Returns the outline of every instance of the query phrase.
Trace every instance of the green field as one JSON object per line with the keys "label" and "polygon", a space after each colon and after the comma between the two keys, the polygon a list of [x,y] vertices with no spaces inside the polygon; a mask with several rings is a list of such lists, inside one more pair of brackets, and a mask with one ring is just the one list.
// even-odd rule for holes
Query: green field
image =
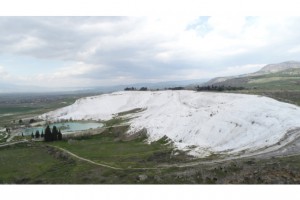
{"label": "green field", "polygon": [[[190,159],[185,153],[174,149],[173,145],[167,137],[164,137],[157,141],[148,143],[146,133],[147,132],[141,131],[133,135],[127,135],[126,133],[129,127],[128,125],[119,125],[125,121],[114,117],[114,121],[110,120],[105,122],[105,129],[99,134],[90,136],[88,135],[67,139],[53,143],[53,146],[65,149],[79,156],[93,161],[98,163],[107,164],[111,166],[124,169],[131,168],[147,168],[155,167],[160,164],[176,163],[178,161],[184,161]],[[175,151],[177,155],[174,156]]]}
{"label": "green field", "polygon": [[6,138],[7,140],[6,135],[8,133],[2,132],[0,132],[0,143],[6,142]]}
{"label": "green field", "polygon": [[9,147],[1,148],[0,151],[0,184],[14,183],[21,184],[80,184],[107,183],[116,182],[114,175],[118,173],[102,167],[97,166],[84,162],[73,159],[60,152],[50,148],[42,144],[21,144]]}
{"label": "green field", "polygon": [[249,88],[257,88],[267,90],[276,90],[295,91],[300,91],[300,76],[293,76],[295,75],[287,76],[286,74],[278,73],[274,73],[270,74],[251,77],[249,81],[245,84],[242,86]]}
{"label": "green field", "polygon": [[[103,121],[105,128],[94,130],[97,135],[90,135],[66,137],[63,141],[59,141],[47,143],[31,141],[30,136],[26,138],[29,142],[4,147],[0,147],[0,184],[131,184],[233,184],[300,183],[300,175],[298,171],[300,164],[300,156],[294,156],[283,158],[257,159],[249,158],[205,164],[201,164],[200,161],[208,162],[217,159],[219,155],[213,155],[204,159],[198,159],[190,157],[184,152],[176,150],[166,137],[156,142],[148,143],[145,131],[129,136],[125,134],[128,129],[126,114],[143,111],[139,108],[129,111],[120,113],[111,120]],[[298,78],[279,78],[267,76],[254,79],[248,83],[248,89],[234,92],[268,96],[280,100],[300,105],[300,95],[299,88],[295,82]],[[27,117],[31,117],[73,103],[77,97],[62,98],[48,102],[34,104],[22,103],[15,106],[0,104],[0,126],[19,124],[17,120]],[[0,133],[0,143],[5,142],[4,133]],[[23,136],[16,136],[13,141],[25,140]],[[102,165],[108,165],[119,169],[112,169]],[[193,165],[186,167],[181,166],[189,163]],[[75,157],[65,151],[72,153],[79,157]],[[279,84],[274,88],[274,83]],[[192,163],[199,162],[196,166]]]}
{"label": "green field", "polygon": [[[177,163],[181,159],[179,154],[178,158],[171,159],[172,145],[168,144],[165,138],[154,143],[148,144],[143,141],[147,138],[143,136],[137,137],[128,141],[122,141],[120,136],[116,133],[120,131],[119,127],[116,132],[115,130],[106,131],[99,135],[82,137],[49,143],[41,142],[34,142],[9,146],[10,147],[0,147],[0,183],[95,183],[139,183],[138,176],[145,173],[154,177],[156,173],[161,173],[161,169],[154,170],[144,169],[134,169],[134,168],[157,167],[158,164],[169,163],[170,159]],[[54,147],[60,147],[69,151],[85,159],[88,159],[101,164],[106,164],[121,168],[120,170],[116,170],[81,161]]]}
{"label": "green field", "polygon": [[229,79],[225,81],[216,83],[216,85],[221,85],[239,87],[243,87],[246,89],[240,90],[235,90],[237,91],[231,90],[226,92],[234,93],[255,94],[270,97],[282,101],[295,104],[300,106],[300,69],[290,69],[284,71],[262,75],[251,76],[235,78]]}
{"label": "green field", "polygon": [[92,94],[80,94],[78,95],[62,95],[64,96],[57,95],[48,100],[48,99],[44,100],[40,102],[35,102],[36,98],[35,96],[31,97],[26,97],[27,99],[23,100],[25,97],[19,96],[15,97],[17,100],[14,99],[14,96],[10,97],[4,102],[0,102],[0,127],[9,126],[13,126],[11,125],[18,124],[19,119],[29,118],[63,107],[73,104],[76,100],[82,97],[89,96]]}
{"label": "green field", "polygon": [[48,154],[47,149],[40,145],[36,145],[20,144],[14,146],[8,147],[4,147],[0,149],[0,157],[1,167],[0,183],[36,183],[51,182],[51,179],[55,179],[56,182],[62,182],[63,180],[62,176],[65,176],[70,169],[73,164],[69,161],[65,161],[57,159]]}
{"label": "green field", "polygon": [[[69,155],[58,149],[52,147],[45,143],[35,142],[15,145],[7,147],[0,147],[0,183],[3,184],[142,184],[228,184],[279,184],[281,183],[300,184],[300,175],[298,172],[300,165],[300,155],[282,158],[259,159],[251,158],[247,158],[221,162],[212,164],[201,164],[188,167],[169,167],[153,169],[140,169],[126,168],[119,170],[103,167],[80,160]],[[132,155],[126,156],[129,152],[139,154],[139,150],[148,151],[147,155],[141,152],[141,157],[148,158],[151,153],[152,147],[141,147],[142,144],[137,147],[132,147],[128,152],[122,152],[122,150],[114,150],[114,155],[118,155],[119,161],[115,158],[114,162],[120,162],[124,159],[132,159]],[[85,155],[90,151],[101,149],[94,147],[89,150],[80,151],[78,154],[102,162],[107,161],[108,158],[104,156],[102,161],[96,152],[93,156]],[[160,164],[166,162],[166,158],[162,159],[157,155],[146,162]],[[177,160],[176,163],[187,163],[190,161]],[[100,138],[96,137],[88,139],[95,142]],[[86,141],[86,139],[79,139],[78,142]],[[129,166],[124,161],[121,165]],[[51,145],[60,145],[59,143],[52,143]],[[74,154],[76,150],[69,148]],[[157,143],[154,147],[152,148],[157,148]],[[138,144],[140,142],[134,141]],[[139,162],[140,158],[136,161]]]}
{"label": "green field", "polygon": [[24,107],[8,106],[1,106],[0,109],[0,116],[6,114],[24,113],[25,112],[34,112],[32,111],[36,110],[40,108],[30,107]]}
{"label": "green field", "polygon": [[166,142],[162,140],[149,144],[145,143],[145,137],[138,138],[130,141],[123,141],[112,134],[103,134],[92,136],[79,140],[73,140],[57,142],[54,143],[53,146],[57,146],[72,152],[81,157],[86,158],[99,163],[107,164],[114,167],[125,168],[150,167],[154,167],[161,162],[165,163],[169,162],[172,149],[171,145],[165,145]]}
{"label": "green field", "polygon": [[[226,161],[215,163],[201,164],[201,160],[189,157],[183,152],[174,150],[172,145],[166,137],[156,142],[150,143],[146,143],[147,138],[143,132],[136,134],[134,137],[124,134],[129,126],[108,126],[97,135],[89,135],[67,138],[63,141],[49,142],[30,142],[4,147],[0,147],[0,183],[4,184],[8,183],[27,184],[142,184],[219,184],[223,183],[232,184],[296,183],[300,184],[300,175],[298,171],[300,164],[300,155],[283,158],[257,159],[253,158],[248,158]],[[202,161],[214,160],[217,158],[213,156]],[[118,125],[119,120],[115,120],[111,125]],[[77,158],[69,154],[66,150],[78,156]],[[181,164],[185,165],[189,163],[193,164],[182,168]],[[102,165],[116,167],[119,169],[113,169]],[[199,162],[196,166],[195,161]]]}

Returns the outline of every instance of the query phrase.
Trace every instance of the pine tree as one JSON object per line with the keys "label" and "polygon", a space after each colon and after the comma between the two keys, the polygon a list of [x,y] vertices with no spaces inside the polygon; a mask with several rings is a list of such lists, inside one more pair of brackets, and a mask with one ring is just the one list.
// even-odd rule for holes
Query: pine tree
{"label": "pine tree", "polygon": [[31,137],[34,138],[34,135],[32,131]]}
{"label": "pine tree", "polygon": [[62,134],[59,128],[58,135],[58,140],[62,140]]}
{"label": "pine tree", "polygon": [[44,131],[42,129],[41,138],[44,138]]}
{"label": "pine tree", "polygon": [[58,140],[58,131],[56,126],[53,126],[52,133],[52,140],[54,141]]}
{"label": "pine tree", "polygon": [[51,131],[51,130],[49,126],[50,125],[48,125],[45,130],[45,134],[44,137],[46,142],[52,141],[51,134],[52,136]]}
{"label": "pine tree", "polygon": [[35,138],[39,138],[40,136],[39,130],[37,130],[35,134]]}

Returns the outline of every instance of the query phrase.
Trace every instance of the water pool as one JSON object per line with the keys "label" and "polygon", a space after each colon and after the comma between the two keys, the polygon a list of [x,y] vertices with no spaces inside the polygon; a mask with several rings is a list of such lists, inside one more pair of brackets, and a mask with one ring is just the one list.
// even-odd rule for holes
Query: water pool
{"label": "water pool", "polygon": [[[64,123],[54,123],[49,125],[51,129],[55,126],[59,129],[60,129],[62,134],[66,134],[72,132],[83,131],[85,130],[99,128],[103,126],[103,124],[102,123],[92,122],[66,122]],[[40,134],[45,130],[46,126],[45,124],[45,126],[41,126],[35,127],[25,128],[25,129],[21,131],[25,135],[31,135],[31,133],[35,133],[37,130],[41,133]]]}

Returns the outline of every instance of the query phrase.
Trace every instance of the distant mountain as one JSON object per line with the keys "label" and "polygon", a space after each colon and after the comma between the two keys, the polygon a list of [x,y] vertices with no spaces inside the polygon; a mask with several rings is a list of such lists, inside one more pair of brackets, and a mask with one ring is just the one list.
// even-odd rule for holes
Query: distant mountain
{"label": "distant mountain", "polygon": [[79,93],[77,92],[81,93],[86,89],[78,88],[55,88],[42,87],[36,86],[24,85],[20,85],[5,83],[0,81],[0,94],[9,94],[20,93]]}
{"label": "distant mountain", "polygon": [[[245,88],[234,92],[266,96],[282,101],[295,104],[300,106],[300,66],[299,62],[290,61],[277,64],[273,64],[267,65],[260,70],[254,73],[239,75],[241,76],[222,77],[214,78],[203,84],[198,86],[210,86],[221,87],[230,88],[228,87],[237,88]],[[195,86],[192,88],[195,89]]]}
{"label": "distant mountain", "polygon": [[140,83],[121,85],[109,86],[105,86],[95,87],[91,89],[90,90],[90,91],[107,92],[112,92],[121,91],[125,89],[123,88],[130,87],[134,87],[138,89],[139,89],[142,87],[146,87],[149,89],[154,89],[152,90],[159,89],[163,89],[173,87],[185,87],[189,85],[197,85],[202,84],[208,80],[209,79],[197,79],[193,80],[189,80],[173,81],[160,82],[152,83]]}
{"label": "distant mountain", "polygon": [[237,77],[238,76],[232,76],[228,77],[217,77],[212,79],[207,82],[206,82],[201,85],[214,85],[218,83],[220,83],[226,81],[230,79],[233,79]]}
{"label": "distant mountain", "polygon": [[293,68],[300,68],[300,62],[292,61],[288,61],[286,62],[275,64],[271,64],[267,65],[257,72],[260,73],[273,73],[282,71]]}
{"label": "distant mountain", "polygon": [[72,93],[70,94],[77,93],[100,93],[98,92],[105,93],[114,92],[118,91],[122,91],[127,87],[134,87],[138,89],[142,87],[146,87],[149,89],[162,89],[172,87],[184,87],[191,84],[198,85],[203,83],[207,81],[209,79],[194,79],[196,80],[191,80],[171,81],[151,83],[140,83],[130,84],[118,85],[108,86],[90,87],[74,88],[68,87],[70,88],[62,87],[58,89],[56,88],[50,88],[33,86],[29,86],[9,84],[0,81],[0,94],[3,93],[50,93]]}
{"label": "distant mountain", "polygon": [[2,93],[10,91],[14,89],[15,89],[16,86],[11,84],[3,83],[5,82],[0,81],[0,86],[1,84],[0,89],[0,93]]}
{"label": "distant mountain", "polygon": [[[201,86],[213,85],[238,86],[247,86],[248,83],[259,82],[258,79],[262,78],[266,78],[266,76],[274,76],[278,77],[285,76],[285,80],[287,75],[292,76],[299,73],[298,72],[300,68],[300,62],[292,61],[288,61],[286,62],[275,64],[270,64],[265,66],[260,70],[256,72],[247,74],[237,75],[239,76],[218,77],[212,79],[207,82],[206,82]],[[274,79],[270,79],[266,82],[269,82]],[[253,80],[256,79],[255,81]]]}

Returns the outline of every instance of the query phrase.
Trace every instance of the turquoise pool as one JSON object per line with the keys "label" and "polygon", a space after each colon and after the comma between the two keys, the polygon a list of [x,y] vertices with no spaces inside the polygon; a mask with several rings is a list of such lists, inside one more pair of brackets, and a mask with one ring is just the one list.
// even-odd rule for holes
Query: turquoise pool
{"label": "turquoise pool", "polygon": [[[72,132],[81,131],[91,129],[99,128],[103,126],[103,124],[102,123],[92,122],[66,122],[64,123],[54,123],[49,125],[51,129],[55,126],[59,129],[60,129],[62,134],[64,134]],[[35,133],[38,129],[40,133],[45,130],[46,126],[46,125],[44,126],[34,127],[26,128],[22,131],[24,135],[31,135],[32,131],[35,135]]]}

